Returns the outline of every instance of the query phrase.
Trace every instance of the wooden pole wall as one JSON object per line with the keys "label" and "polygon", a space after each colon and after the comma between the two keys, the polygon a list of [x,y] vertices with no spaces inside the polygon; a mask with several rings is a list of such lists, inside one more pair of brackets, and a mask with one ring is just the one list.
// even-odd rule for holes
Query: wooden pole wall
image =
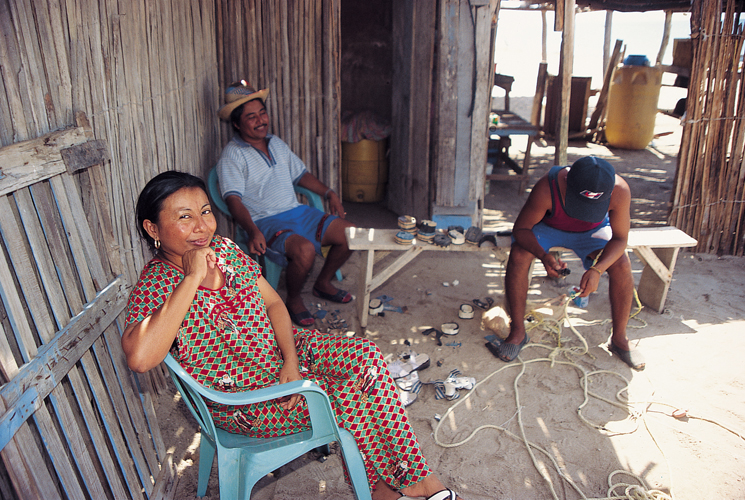
{"label": "wooden pole wall", "polygon": [[[15,148],[52,155],[58,164],[62,138],[84,129],[81,140],[102,144],[107,157],[81,170],[53,172],[2,192],[0,283],[2,290],[0,341],[0,432],[3,436],[0,496],[6,498],[163,498],[169,487],[157,481],[170,470],[148,390],[164,386],[157,373],[138,378],[140,394],[121,352],[119,320],[130,288],[150,254],[144,249],[134,220],[136,200],[144,184],[158,172],[177,168],[203,177],[219,155],[219,129],[216,113],[219,102],[215,0],[0,0],[0,154],[4,184],[18,180],[25,169],[38,173],[50,168],[50,160],[14,154]],[[106,321],[98,330],[84,325],[70,330],[71,318],[82,311],[107,311]],[[36,370],[53,370],[52,377],[34,376]],[[57,385],[43,392],[40,387],[51,379]],[[99,295],[116,283],[116,295]],[[30,409],[28,390],[38,391]],[[54,359],[55,352],[65,355],[64,363]]]}
{"label": "wooden pole wall", "polygon": [[97,168],[98,174],[84,172],[75,176],[90,211],[104,210],[111,214],[115,241],[101,242],[100,249],[108,251],[113,244],[121,257],[114,270],[125,273],[131,283],[135,280],[146,259],[134,219],[134,207],[138,194],[146,182],[160,171],[176,169],[203,176],[219,155],[218,125],[215,117],[219,98],[215,36],[215,8],[213,0],[133,0],[125,2],[94,0],[62,0],[58,1],[0,0],[0,61],[3,65],[0,86],[0,147],[37,137],[47,132],[75,125],[75,112],[85,112],[96,139],[107,141],[111,161]]}
{"label": "wooden pole wall", "polygon": [[698,240],[696,251],[720,254],[742,255],[745,251],[745,130],[742,125],[742,118],[745,114],[744,83],[739,63],[742,56],[744,36],[734,0],[697,0],[693,2],[691,24],[693,60],[684,125],[669,222]]}
{"label": "wooden pole wall", "polygon": [[[222,105],[222,92],[232,82],[244,79],[257,88],[268,88],[270,92],[266,103],[271,122],[271,132],[282,138],[305,163],[309,170],[323,182],[341,192],[340,107],[340,0],[246,0],[238,2],[229,0],[216,0],[217,22],[216,38],[218,42],[219,105]],[[220,149],[233,135],[230,125],[224,122],[220,130]]]}

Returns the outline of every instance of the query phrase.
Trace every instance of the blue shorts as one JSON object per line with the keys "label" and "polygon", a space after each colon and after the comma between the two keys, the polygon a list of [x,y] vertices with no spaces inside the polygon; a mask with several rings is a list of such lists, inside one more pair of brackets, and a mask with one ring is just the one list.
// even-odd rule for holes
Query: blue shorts
{"label": "blue shorts", "polygon": [[314,244],[315,252],[321,256],[321,242],[331,222],[338,217],[305,205],[300,205],[283,213],[261,219],[255,222],[267,241],[267,248],[266,257],[284,268],[288,264],[285,255],[285,246],[287,238],[293,235],[298,235],[302,236]]}
{"label": "blue shorts", "polygon": [[603,222],[597,227],[588,231],[582,232],[569,232],[556,229],[549,226],[541,222],[534,226],[532,230],[542,248],[546,251],[553,247],[563,247],[572,250],[581,260],[585,270],[589,269],[593,264],[593,258],[589,255],[604,248],[612,236],[612,232],[608,215]]}

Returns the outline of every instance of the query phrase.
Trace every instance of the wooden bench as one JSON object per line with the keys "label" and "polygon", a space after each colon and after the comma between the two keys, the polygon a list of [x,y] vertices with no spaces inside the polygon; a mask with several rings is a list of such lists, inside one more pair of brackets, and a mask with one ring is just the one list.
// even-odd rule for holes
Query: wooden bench
{"label": "wooden bench", "polygon": [[[358,280],[357,311],[361,327],[366,328],[368,319],[368,306],[371,292],[379,287],[423,251],[455,252],[493,250],[491,245],[482,248],[467,244],[442,247],[418,241],[410,246],[398,245],[394,240],[397,229],[346,228],[346,235],[350,250],[365,252]],[[663,312],[666,299],[679,249],[696,245],[697,241],[679,229],[672,227],[650,227],[630,229],[627,249],[631,249],[645,265],[637,289],[640,301],[658,312]],[[404,252],[384,269],[374,275],[373,268],[375,251],[399,251]],[[509,247],[511,243],[509,237],[496,237],[499,247]],[[555,248],[551,251],[570,251],[567,249]]]}
{"label": "wooden bench", "polygon": [[[466,243],[459,245],[451,244],[448,248],[415,240],[413,245],[402,245],[395,242],[394,237],[399,229],[378,229],[356,228],[346,228],[346,235],[349,247],[352,250],[365,252],[358,281],[357,309],[361,327],[366,328],[368,319],[368,306],[371,292],[380,286],[411,261],[423,251],[455,252],[492,250],[493,246],[489,244],[482,247]],[[404,253],[376,275],[373,274],[374,255],[376,251],[400,251]],[[509,246],[510,237],[501,237],[498,241],[499,246]]]}
{"label": "wooden bench", "polygon": [[[661,313],[663,312],[668,290],[671,283],[675,264],[679,249],[686,247],[694,247],[698,241],[675,227],[648,227],[631,229],[628,236],[627,248],[633,251],[638,258],[643,262],[644,266],[637,290],[639,298],[643,304]],[[551,248],[551,252],[571,251],[561,247]],[[532,266],[530,276],[532,277]]]}

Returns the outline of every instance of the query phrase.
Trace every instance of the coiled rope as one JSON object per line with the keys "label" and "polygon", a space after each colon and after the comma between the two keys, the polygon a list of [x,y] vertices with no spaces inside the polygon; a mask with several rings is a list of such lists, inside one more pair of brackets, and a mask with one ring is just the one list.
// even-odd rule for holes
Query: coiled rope
{"label": "coiled rope", "polygon": [[[559,498],[545,468],[540,466],[536,458],[534,450],[542,454],[548,458],[557,474],[569,484],[585,500],[673,500],[672,496],[658,490],[651,490],[642,478],[630,472],[622,470],[613,471],[608,478],[609,491],[604,499],[589,499],[569,475],[564,472],[550,453],[527,439],[521,413],[522,408],[518,384],[528,365],[534,363],[548,362],[552,367],[556,364],[572,366],[579,372],[584,399],[577,409],[578,416],[586,424],[595,429],[608,431],[605,426],[590,421],[582,414],[582,410],[592,397],[617,407],[627,412],[632,420],[637,421],[644,418],[644,413],[630,408],[631,402],[621,394],[628,391],[629,380],[617,373],[609,370],[597,370],[589,372],[572,360],[570,356],[581,356],[587,354],[589,350],[587,342],[573,325],[567,311],[569,301],[565,299],[562,317],[557,320],[546,318],[535,310],[529,312],[526,317],[529,321],[528,331],[540,328],[550,333],[556,340],[556,347],[538,343],[529,344],[550,351],[547,357],[524,361],[518,356],[519,363],[507,364],[496,370],[475,385],[471,391],[448,409],[434,429],[434,440],[441,447],[452,448],[464,445],[475,437],[478,432],[487,429],[495,429],[512,438],[523,442],[534,466],[548,486],[554,499]],[[441,426],[456,408],[467,401],[477,388],[502,371],[516,367],[520,369],[513,382],[520,436],[502,426],[494,424],[485,424],[476,428],[463,440],[453,443],[445,443],[438,436]],[[625,386],[616,393],[616,402],[589,391],[589,378],[600,374],[609,374],[617,377],[625,382]],[[582,346],[566,346],[561,334],[564,318]],[[624,482],[613,483],[614,476],[624,474],[635,479],[640,484],[632,484]],[[634,289],[637,309],[629,318],[635,318],[645,326],[644,321],[636,317],[643,308]],[[635,432],[638,428],[638,422],[632,431],[614,433],[623,434]],[[606,324],[609,320],[604,320],[596,324]],[[565,359],[558,359],[561,354]]]}

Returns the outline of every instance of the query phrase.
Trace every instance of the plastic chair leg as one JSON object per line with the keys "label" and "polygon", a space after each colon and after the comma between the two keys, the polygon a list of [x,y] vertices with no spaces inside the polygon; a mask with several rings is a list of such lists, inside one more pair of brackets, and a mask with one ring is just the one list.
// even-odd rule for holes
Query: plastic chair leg
{"label": "plastic chair leg", "polygon": [[200,442],[200,444],[197,497],[201,497],[205,496],[215,455],[215,444],[203,435],[202,435]]}
{"label": "plastic chair leg", "polygon": [[366,472],[365,466],[355,441],[351,434],[344,429],[339,428],[339,443],[341,448],[344,461],[357,500],[371,500],[370,488]]}

